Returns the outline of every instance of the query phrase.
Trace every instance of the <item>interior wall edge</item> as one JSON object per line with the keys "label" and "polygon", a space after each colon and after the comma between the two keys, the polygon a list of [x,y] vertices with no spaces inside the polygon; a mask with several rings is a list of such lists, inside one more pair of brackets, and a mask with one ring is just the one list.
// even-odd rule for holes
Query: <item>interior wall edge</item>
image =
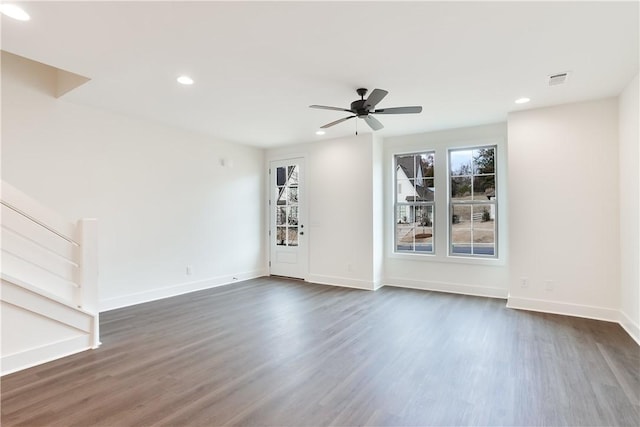
{"label": "interior wall edge", "polygon": [[620,310],[620,317],[619,322],[623,329],[633,338],[636,343],[640,346],[640,325],[632,320],[630,316],[622,310]]}

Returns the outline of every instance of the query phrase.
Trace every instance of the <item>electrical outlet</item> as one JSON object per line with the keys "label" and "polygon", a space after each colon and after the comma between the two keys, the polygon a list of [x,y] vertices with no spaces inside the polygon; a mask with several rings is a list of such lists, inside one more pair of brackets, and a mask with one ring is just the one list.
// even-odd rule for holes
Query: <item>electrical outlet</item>
{"label": "electrical outlet", "polygon": [[186,268],[186,275],[191,276],[193,273],[193,266],[191,265],[187,265]]}
{"label": "electrical outlet", "polygon": [[352,272],[353,271],[353,267],[351,263],[347,264],[347,270],[348,272]]}
{"label": "electrical outlet", "polygon": [[528,288],[529,286],[529,279],[526,277],[521,277],[520,282],[521,289],[522,288]]}
{"label": "electrical outlet", "polygon": [[548,291],[553,291],[554,289],[554,284],[553,280],[545,280],[545,289]]}

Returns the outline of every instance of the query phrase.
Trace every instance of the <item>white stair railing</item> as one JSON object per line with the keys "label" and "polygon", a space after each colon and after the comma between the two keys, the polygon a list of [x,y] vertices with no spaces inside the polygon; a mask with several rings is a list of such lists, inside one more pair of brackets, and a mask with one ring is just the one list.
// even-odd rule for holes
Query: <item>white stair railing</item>
{"label": "white stair railing", "polygon": [[92,336],[93,347],[99,346],[98,311],[98,264],[97,241],[98,235],[96,219],[81,219],[75,224],[65,220],[56,213],[34,200],[6,182],[2,182],[1,204],[2,234],[2,279],[27,288],[56,301],[81,310],[94,316]]}

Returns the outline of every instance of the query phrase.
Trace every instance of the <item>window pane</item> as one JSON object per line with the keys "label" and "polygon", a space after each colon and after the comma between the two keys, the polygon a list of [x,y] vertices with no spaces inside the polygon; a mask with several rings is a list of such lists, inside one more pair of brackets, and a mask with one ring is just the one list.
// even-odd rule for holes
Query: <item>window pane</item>
{"label": "window pane", "polygon": [[434,179],[426,179],[425,178],[424,183],[425,188],[430,189],[433,193],[435,189],[434,184]]}
{"label": "window pane", "polygon": [[434,177],[434,153],[425,153],[420,155],[422,168],[423,177]]}
{"label": "window pane", "polygon": [[397,217],[396,230],[396,251],[431,253],[433,252],[433,206],[408,205],[410,206],[398,206],[396,213]]}
{"label": "window pane", "polygon": [[452,215],[451,234],[452,253],[457,254],[471,254],[471,224],[472,205],[457,205],[453,207]]}
{"label": "window pane", "polygon": [[402,156],[396,157],[396,164],[398,177],[402,176],[404,178],[408,178],[412,179],[415,178],[415,159],[414,155],[410,155],[406,156]]}
{"label": "window pane", "polygon": [[414,239],[415,251],[433,253],[433,206],[416,206],[415,209],[414,235]]}
{"label": "window pane", "polygon": [[472,189],[471,184],[471,177],[452,177],[451,180],[451,198],[458,201],[463,200],[471,200],[471,193]]}
{"label": "window pane", "polygon": [[459,150],[457,151],[450,151],[450,175],[455,176],[468,175],[472,175],[472,150]]}
{"label": "window pane", "polygon": [[486,148],[477,149],[473,151],[473,175],[484,174],[495,174],[495,147],[490,147]]}
{"label": "window pane", "polygon": [[396,251],[413,251],[414,249],[413,216],[412,218],[413,211],[413,207],[404,205],[402,206],[398,206],[396,212]]}
{"label": "window pane", "polygon": [[491,210],[494,206],[474,206],[473,221],[473,254],[482,255],[495,255],[495,225],[494,221],[490,219],[491,215]]}
{"label": "window pane", "polygon": [[415,201],[416,191],[413,180],[403,178],[397,181],[397,202],[411,202]]}
{"label": "window pane", "polygon": [[474,177],[473,182],[473,199],[482,201],[491,200],[495,199],[495,175],[490,175],[488,176],[478,176]]}

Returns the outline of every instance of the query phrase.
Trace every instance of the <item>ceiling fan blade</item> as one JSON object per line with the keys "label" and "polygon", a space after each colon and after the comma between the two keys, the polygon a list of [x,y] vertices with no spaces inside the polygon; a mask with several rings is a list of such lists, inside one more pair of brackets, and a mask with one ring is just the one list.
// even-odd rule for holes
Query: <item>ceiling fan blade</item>
{"label": "ceiling fan blade", "polygon": [[401,114],[418,113],[422,112],[422,106],[411,106],[409,107],[399,107],[380,109],[375,110],[370,113],[381,114]]}
{"label": "ceiling fan blade", "polygon": [[318,105],[312,105],[308,106],[311,108],[318,109],[330,110],[339,111],[351,112],[351,110],[337,107],[326,106]]}
{"label": "ceiling fan blade", "polygon": [[352,118],[357,117],[355,116],[350,116],[343,118],[327,124],[320,127],[323,129],[325,129],[335,125]]}
{"label": "ceiling fan blade", "polygon": [[371,93],[370,95],[365,102],[364,107],[365,109],[369,110],[379,103],[388,93],[387,91],[379,89],[374,89]]}
{"label": "ceiling fan blade", "polygon": [[368,115],[363,118],[366,122],[374,131],[382,129],[384,126],[376,119],[372,116]]}

